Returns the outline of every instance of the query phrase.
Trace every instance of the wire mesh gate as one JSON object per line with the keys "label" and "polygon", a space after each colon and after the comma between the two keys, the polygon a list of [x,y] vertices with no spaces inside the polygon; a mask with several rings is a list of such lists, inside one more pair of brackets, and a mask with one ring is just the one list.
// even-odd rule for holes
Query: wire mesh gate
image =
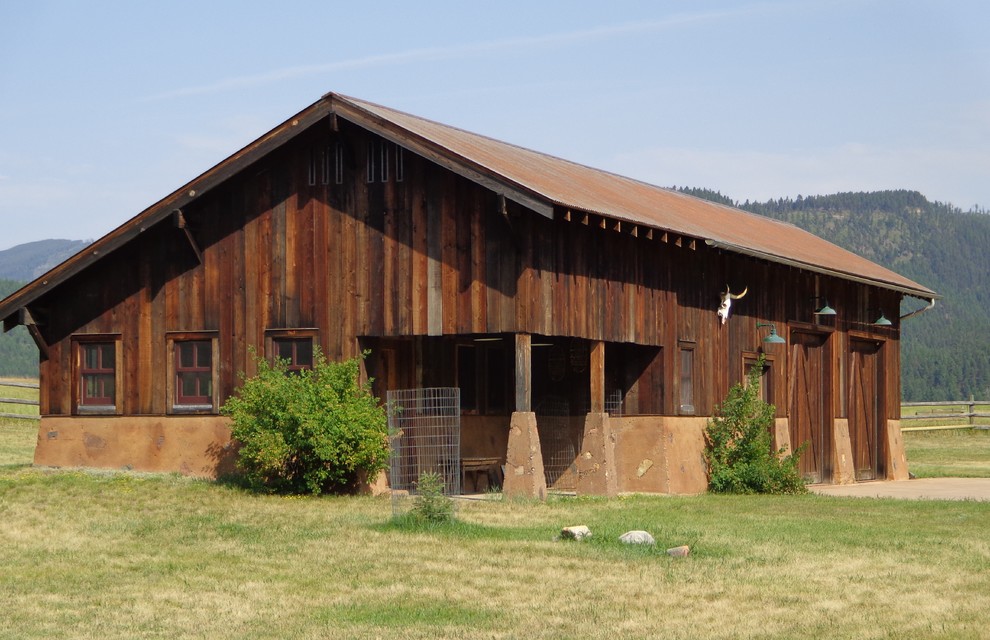
{"label": "wire mesh gate", "polygon": [[460,421],[460,389],[455,387],[435,387],[401,390],[389,390],[386,394],[391,449],[390,460],[390,479],[393,515],[398,515],[409,509],[409,497],[417,494],[417,483],[421,474],[435,472],[443,479],[444,494],[450,496],[461,494]]}

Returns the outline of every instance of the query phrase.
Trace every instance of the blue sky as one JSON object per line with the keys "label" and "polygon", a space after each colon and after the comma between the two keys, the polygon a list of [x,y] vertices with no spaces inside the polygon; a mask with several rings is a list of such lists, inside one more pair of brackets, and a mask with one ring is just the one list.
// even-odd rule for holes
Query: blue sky
{"label": "blue sky", "polygon": [[990,3],[981,1],[803,0],[756,2],[427,2],[223,2],[67,2],[0,0],[0,249],[48,237],[90,239],[107,232],[332,90],[657,184],[709,187],[738,200],[905,187],[965,209],[990,203]]}

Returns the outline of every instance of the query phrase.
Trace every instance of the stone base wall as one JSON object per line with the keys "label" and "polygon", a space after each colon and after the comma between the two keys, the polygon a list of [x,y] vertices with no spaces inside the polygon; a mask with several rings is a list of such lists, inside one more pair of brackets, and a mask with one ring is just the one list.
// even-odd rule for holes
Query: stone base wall
{"label": "stone base wall", "polygon": [[191,476],[213,478],[233,471],[236,458],[236,448],[232,442],[228,419],[220,416],[75,416],[71,417],[41,417],[34,465],[53,467],[82,467],[157,472],[175,472]]}

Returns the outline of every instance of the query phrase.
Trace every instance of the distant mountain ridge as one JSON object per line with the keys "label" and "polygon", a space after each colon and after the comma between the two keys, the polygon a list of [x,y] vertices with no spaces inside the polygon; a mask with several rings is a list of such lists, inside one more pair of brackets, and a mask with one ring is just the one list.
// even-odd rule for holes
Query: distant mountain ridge
{"label": "distant mountain ridge", "polygon": [[8,249],[0,251],[0,279],[27,282],[36,278],[56,266],[88,245],[93,241],[58,239],[47,239],[18,245]]}

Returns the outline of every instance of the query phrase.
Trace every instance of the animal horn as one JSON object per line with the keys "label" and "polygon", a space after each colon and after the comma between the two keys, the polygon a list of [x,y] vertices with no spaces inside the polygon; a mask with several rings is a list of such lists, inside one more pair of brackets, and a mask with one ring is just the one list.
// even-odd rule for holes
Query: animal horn
{"label": "animal horn", "polygon": [[[748,290],[748,285],[741,293],[737,294],[733,294],[729,293],[730,297],[734,299],[739,299],[743,297],[747,294]],[[727,288],[727,293],[728,291],[728,286]]]}

